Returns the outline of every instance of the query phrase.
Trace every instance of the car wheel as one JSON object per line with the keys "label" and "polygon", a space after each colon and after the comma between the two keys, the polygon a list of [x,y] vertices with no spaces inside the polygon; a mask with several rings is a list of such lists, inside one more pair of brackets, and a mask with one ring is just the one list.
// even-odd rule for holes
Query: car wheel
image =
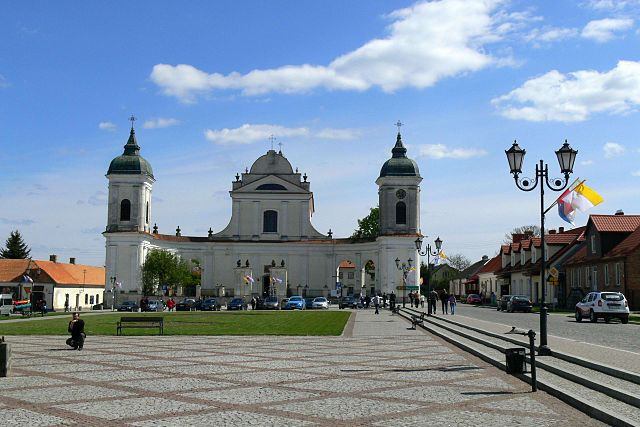
{"label": "car wheel", "polygon": [[628,316],[623,317],[621,319],[621,323],[626,324],[628,324],[629,319]]}
{"label": "car wheel", "polygon": [[582,315],[580,311],[578,310],[576,310],[575,314],[575,318],[576,322],[581,322],[582,320]]}
{"label": "car wheel", "polygon": [[595,323],[597,322],[597,316],[596,316],[594,311],[592,310],[590,310],[589,318],[590,322]]}
{"label": "car wheel", "polygon": [[605,316],[604,319],[605,323],[610,323],[610,316]]}
{"label": "car wheel", "polygon": [[500,307],[498,305],[497,310],[498,311],[500,311]]}

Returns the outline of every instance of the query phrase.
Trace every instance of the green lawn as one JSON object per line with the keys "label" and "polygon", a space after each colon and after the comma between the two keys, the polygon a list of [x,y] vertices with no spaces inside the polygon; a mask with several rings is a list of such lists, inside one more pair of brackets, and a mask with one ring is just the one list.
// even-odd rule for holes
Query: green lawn
{"label": "green lawn", "polygon": [[[164,317],[164,335],[308,335],[323,336],[340,335],[351,313],[344,311],[308,311],[273,311],[215,312],[211,313],[193,312],[115,314],[108,314],[84,317],[87,336],[98,335],[116,335],[116,322],[122,317],[129,316]],[[0,335],[66,335],[69,317],[60,318],[56,316],[46,320],[5,323],[0,321]],[[157,333],[157,329],[130,329],[123,332],[127,335],[149,335]]]}

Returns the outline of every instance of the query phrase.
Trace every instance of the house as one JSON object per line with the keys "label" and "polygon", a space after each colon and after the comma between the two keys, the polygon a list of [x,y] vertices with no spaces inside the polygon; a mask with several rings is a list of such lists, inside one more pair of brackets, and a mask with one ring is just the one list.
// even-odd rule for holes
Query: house
{"label": "house", "polygon": [[565,273],[568,286],[568,300],[574,301],[591,291],[603,291],[622,292],[628,299],[631,311],[640,309],[640,215],[626,215],[620,211],[613,215],[590,215],[584,235],[584,242],[580,249],[565,263]]}
{"label": "house", "polygon": [[449,282],[449,293],[452,293],[458,296],[466,295],[474,293],[478,294],[480,293],[477,273],[489,260],[488,256],[484,255],[482,259],[472,264],[461,272],[456,279]]}
{"label": "house", "polygon": [[498,279],[496,272],[501,269],[501,255],[498,254],[483,265],[477,273],[478,278],[478,282],[480,286],[480,292],[489,296],[493,294],[497,297],[501,296],[498,284]]}
{"label": "house", "polygon": [[0,292],[13,294],[15,300],[29,300],[33,303],[40,300],[44,300],[49,308],[55,310],[64,310],[65,305],[71,310],[86,310],[104,301],[105,281],[105,267],[99,267],[76,264],[75,258],[71,258],[69,263],[58,263],[56,255],[51,255],[49,261],[25,259],[0,259]]}

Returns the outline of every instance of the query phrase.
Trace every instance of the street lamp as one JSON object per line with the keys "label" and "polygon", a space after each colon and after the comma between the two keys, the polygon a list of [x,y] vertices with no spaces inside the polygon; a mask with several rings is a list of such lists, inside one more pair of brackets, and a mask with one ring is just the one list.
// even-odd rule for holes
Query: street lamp
{"label": "street lamp", "polygon": [[[422,237],[418,237],[415,241],[416,248],[420,256],[427,256],[427,299],[430,292],[430,256],[437,256],[440,252],[442,244],[442,241],[439,237],[434,241],[436,249],[435,252],[432,252],[430,244],[427,244],[425,252],[421,251],[423,241]],[[432,313],[432,309],[431,304],[428,304],[428,314],[431,315]]]}
{"label": "street lamp", "polygon": [[407,263],[400,263],[400,259],[396,257],[395,263],[398,270],[402,271],[403,277],[402,283],[403,293],[403,299],[402,303],[404,309],[406,302],[406,279],[408,274],[412,267],[413,260],[410,257],[407,261]]}
{"label": "street lamp", "polygon": [[520,178],[519,176],[522,172],[522,167],[526,151],[518,146],[517,141],[505,152],[510,168],[510,172],[514,178],[517,188],[523,191],[533,191],[540,183],[541,258],[540,281],[542,285],[542,291],[540,305],[540,338],[539,355],[551,355],[547,340],[547,329],[546,282],[545,235],[545,223],[544,190],[545,186],[551,190],[556,192],[564,190],[569,183],[569,176],[573,171],[573,167],[578,151],[571,148],[566,139],[561,148],[555,152],[564,179],[556,178],[549,180],[548,164],[540,160],[535,169],[535,181],[529,178]]}
{"label": "street lamp", "polygon": [[117,293],[116,288],[116,280],[117,280],[115,276],[111,276],[110,279],[112,286],[111,291],[113,295],[112,304],[112,311],[115,309]]}

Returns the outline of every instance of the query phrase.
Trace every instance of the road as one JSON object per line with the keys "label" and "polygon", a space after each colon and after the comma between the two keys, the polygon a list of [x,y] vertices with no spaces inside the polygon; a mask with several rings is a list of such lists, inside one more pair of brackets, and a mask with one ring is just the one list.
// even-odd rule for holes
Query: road
{"label": "road", "polygon": [[[549,314],[548,319],[548,335],[592,344],[640,353],[640,325],[632,324],[623,325],[615,320],[608,324],[601,320],[595,325],[588,321],[576,322],[572,315],[565,313],[561,314]],[[498,312],[495,308],[487,308],[458,304],[456,314],[477,319],[506,325],[505,331],[509,330],[511,326],[533,330],[539,333],[539,326],[540,318],[538,314]]]}

